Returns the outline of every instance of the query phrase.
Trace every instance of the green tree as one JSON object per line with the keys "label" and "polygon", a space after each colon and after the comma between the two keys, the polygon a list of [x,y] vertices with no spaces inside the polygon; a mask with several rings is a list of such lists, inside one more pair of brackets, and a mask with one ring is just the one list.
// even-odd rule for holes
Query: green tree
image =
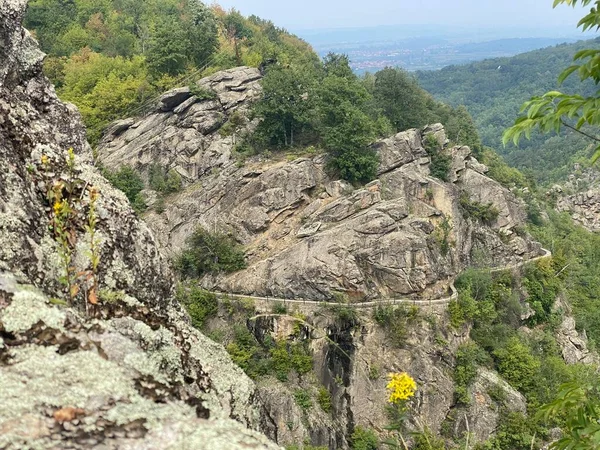
{"label": "green tree", "polygon": [[204,228],[198,227],[196,231],[187,239],[187,247],[179,257],[176,263],[177,267],[182,275],[188,277],[197,277],[202,276],[208,273],[229,272],[240,270],[246,267],[245,256],[243,250],[234,238],[224,233],[216,232],[210,232]]}
{"label": "green tree", "polygon": [[[600,156],[600,138],[588,132],[587,127],[598,127],[600,123],[600,92],[586,96],[578,94],[567,94],[555,90],[535,97],[523,104],[521,111],[525,113],[516,120],[514,125],[506,131],[503,137],[504,145],[512,140],[516,145],[523,136],[530,138],[532,130],[537,129],[544,133],[552,131],[560,132],[564,128],[568,128],[586,136],[596,144],[596,150],[592,159],[594,163]],[[573,58],[574,64],[565,69],[558,78],[559,83],[563,83],[570,75],[577,73],[581,81],[592,80],[596,86],[600,83],[600,49],[583,49],[575,54]],[[583,17],[577,25],[584,31],[600,28],[600,0],[554,0],[554,8],[560,4],[587,6],[593,4],[589,14]]]}
{"label": "green tree", "polygon": [[233,42],[237,63],[241,64],[242,62],[240,50],[240,41],[253,35],[251,31],[247,26],[243,16],[237,10],[233,9],[224,17],[223,23],[227,36]]}
{"label": "green tree", "polygon": [[364,112],[368,109],[369,93],[356,76],[341,69],[342,64],[347,64],[347,60],[338,60],[334,63],[329,75],[324,78],[317,89],[319,122],[318,127],[323,146],[329,154],[329,167],[343,178],[352,182],[368,182],[376,176],[378,164],[378,155],[367,146],[377,137],[375,121]]}
{"label": "green tree", "polygon": [[402,69],[390,68],[385,68],[375,74],[375,79],[373,95],[378,105],[380,105],[385,115],[391,122],[397,131],[402,131],[411,128],[421,127],[428,124],[432,119],[432,115],[428,108],[428,99],[429,95],[419,86],[417,80]]}
{"label": "green tree", "polygon": [[598,389],[598,379],[593,382],[576,382],[563,385],[555,400],[543,406],[539,411],[538,416],[547,420],[559,420],[564,421],[563,432],[561,438],[551,444],[550,448],[554,450],[597,450],[600,446],[600,393]]}
{"label": "green tree", "polygon": [[261,100],[255,105],[254,110],[262,119],[256,132],[260,140],[271,146],[292,146],[298,141],[303,142],[303,136],[310,132],[314,121],[315,109],[314,89],[317,83],[316,71],[311,71],[309,67],[301,67],[293,66],[286,68],[276,66],[269,69],[263,80],[263,95]]}
{"label": "green tree", "polygon": [[524,391],[530,390],[536,382],[536,375],[540,368],[540,361],[531,354],[531,351],[519,338],[515,337],[510,339],[505,346],[494,351],[494,356],[497,362],[498,370],[501,375],[513,386],[517,389]]}
{"label": "green tree", "polygon": [[174,19],[168,18],[157,25],[150,43],[149,49],[147,53],[147,61],[150,72],[156,76],[162,74],[177,75],[185,71],[188,60],[187,55],[188,46],[186,32],[182,24]]}

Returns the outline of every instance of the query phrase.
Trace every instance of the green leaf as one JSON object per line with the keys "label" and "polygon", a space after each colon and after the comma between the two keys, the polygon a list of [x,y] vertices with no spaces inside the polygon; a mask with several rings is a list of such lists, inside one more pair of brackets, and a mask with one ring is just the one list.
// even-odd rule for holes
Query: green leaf
{"label": "green leaf", "polygon": [[566,69],[559,75],[558,82],[560,84],[562,84],[565,80],[567,78],[574,72],[578,70],[580,66],[576,65],[573,65]]}

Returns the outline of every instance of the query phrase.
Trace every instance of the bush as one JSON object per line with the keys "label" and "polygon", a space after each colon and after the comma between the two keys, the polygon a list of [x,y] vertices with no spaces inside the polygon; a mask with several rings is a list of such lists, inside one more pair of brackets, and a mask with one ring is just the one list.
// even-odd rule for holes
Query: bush
{"label": "bush", "polygon": [[195,83],[189,86],[191,95],[197,97],[199,101],[209,100],[213,100],[217,98],[216,92],[210,89],[205,88]]}
{"label": "bush", "polygon": [[176,266],[180,273],[185,277],[200,277],[208,273],[233,272],[246,268],[245,256],[241,246],[230,236],[226,234],[217,232],[212,233],[201,227],[200,227],[187,239],[187,248],[179,257],[176,262]]}
{"label": "bush", "polygon": [[319,390],[317,397],[317,401],[323,411],[327,413],[330,413],[332,408],[332,402],[331,395],[329,391],[323,387],[322,386]]}
{"label": "bush", "polygon": [[449,181],[449,174],[452,160],[451,156],[444,152],[436,138],[431,133],[425,137],[425,149],[431,160],[430,167],[430,175],[444,181]]}
{"label": "bush", "polygon": [[312,406],[312,400],[308,391],[307,391],[303,389],[297,389],[294,393],[294,398],[299,407],[305,411],[309,410]]}
{"label": "bush", "polygon": [[455,396],[457,403],[465,405],[470,404],[471,400],[469,393],[469,389],[476,378],[479,364],[489,363],[489,356],[475,343],[468,343],[460,346],[457,351],[456,358],[456,363],[453,377],[455,384]]}
{"label": "bush", "polygon": [[359,426],[356,426],[351,436],[351,446],[352,450],[379,450],[379,440],[377,436],[372,429],[365,429]]}
{"label": "bush", "polygon": [[274,304],[272,308],[272,313],[275,314],[287,314],[288,311],[286,306],[284,303],[278,302]]}
{"label": "bush", "polygon": [[484,204],[476,201],[472,201],[466,193],[462,193],[460,197],[460,205],[463,210],[463,216],[466,218],[472,218],[486,225],[491,225],[496,221],[499,215],[499,211],[492,203]]}
{"label": "bush", "polygon": [[282,340],[277,342],[274,348],[270,349],[269,355],[271,360],[272,371],[280,381],[287,381],[289,373],[293,370],[299,375],[303,375],[311,371],[313,366],[313,358],[309,350],[302,343],[290,343]]}
{"label": "bush", "polygon": [[420,432],[415,435],[415,442],[412,448],[414,450],[445,450],[446,446],[443,439],[439,439],[427,428]]}
{"label": "bush", "polygon": [[494,351],[493,355],[496,360],[499,373],[514,387],[522,392],[526,392],[532,389],[537,382],[536,377],[540,368],[540,361],[531,352],[530,348],[526,345],[517,337],[512,337],[505,346]]}
{"label": "bush", "polygon": [[182,180],[180,175],[175,170],[168,170],[155,163],[150,166],[149,173],[149,185],[151,189],[162,194],[167,195],[178,192],[182,189]]}
{"label": "bush", "polygon": [[191,318],[193,326],[198,329],[202,329],[208,319],[217,315],[218,311],[218,301],[216,295],[194,286],[185,286],[181,285],[177,287],[176,298],[186,309]]}
{"label": "bush", "polygon": [[418,316],[418,308],[411,307],[409,308],[403,305],[397,307],[389,306],[377,306],[373,313],[373,319],[386,330],[387,336],[396,347],[401,347],[405,342],[408,335],[408,324],[414,322]]}
{"label": "bush", "polygon": [[141,193],[144,188],[144,183],[141,177],[134,169],[129,166],[122,166],[118,171],[112,172],[105,168],[101,170],[106,179],[114,186],[125,194],[134,209],[138,212],[140,212],[146,209],[146,205]]}

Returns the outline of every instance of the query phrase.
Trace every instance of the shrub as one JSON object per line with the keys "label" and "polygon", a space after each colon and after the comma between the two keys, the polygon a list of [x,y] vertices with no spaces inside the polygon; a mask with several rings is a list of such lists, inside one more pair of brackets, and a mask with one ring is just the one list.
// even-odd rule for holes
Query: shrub
{"label": "shrub", "polygon": [[475,343],[468,343],[460,346],[457,351],[456,358],[456,363],[453,376],[455,384],[455,396],[457,403],[467,405],[472,401],[468,392],[477,375],[477,368],[478,364],[489,363],[489,356]]}
{"label": "shrub", "polygon": [[395,346],[400,347],[404,344],[408,335],[408,324],[414,322],[418,316],[418,308],[408,308],[403,305],[397,307],[389,306],[378,306],[373,313],[373,319],[381,326],[385,329],[388,337]]}
{"label": "shrub", "polygon": [[313,358],[307,347],[300,343],[289,343],[282,340],[277,342],[274,348],[270,349],[269,355],[272,361],[272,370],[275,376],[281,381],[287,381],[289,373],[294,369],[299,375],[303,375],[311,371],[313,366]]}
{"label": "shrub", "polygon": [[351,448],[354,450],[379,450],[379,440],[377,436],[372,429],[365,429],[359,426],[356,426],[351,436]]}
{"label": "shrub", "polygon": [[209,273],[228,272],[234,272],[246,268],[245,255],[240,245],[230,236],[226,234],[217,232],[212,233],[201,227],[200,227],[187,239],[187,248],[178,258],[175,265],[183,277],[199,277]]}
{"label": "shrub", "polygon": [[317,401],[322,410],[327,413],[330,413],[332,408],[331,394],[330,393],[326,388],[322,387],[319,390],[317,397]]}
{"label": "shrub", "polygon": [[467,194],[463,192],[460,197],[460,205],[463,210],[463,216],[466,218],[472,218],[486,225],[491,225],[496,221],[499,215],[499,211],[492,203],[486,204],[471,200]]}
{"label": "shrub", "polygon": [[107,169],[102,169],[103,174],[111,184],[124,193],[136,211],[140,212],[146,209],[146,205],[141,193],[144,188],[144,184],[142,178],[134,169],[129,166],[122,166],[118,171],[112,172]]}
{"label": "shrub", "polygon": [[430,167],[430,175],[444,181],[449,181],[449,174],[452,160],[451,156],[444,152],[436,138],[431,133],[425,137],[425,149],[431,160]]}
{"label": "shrub", "polygon": [[430,429],[426,428],[421,432],[420,432],[415,435],[413,450],[445,450],[446,446],[444,440],[438,438],[432,433]]}
{"label": "shrub", "polygon": [[309,410],[312,406],[312,401],[310,395],[307,390],[301,389],[297,389],[294,393],[294,398],[299,407],[305,411]]}
{"label": "shrub", "polygon": [[191,95],[197,97],[199,101],[208,100],[213,100],[217,98],[216,92],[210,89],[205,88],[197,84],[192,84],[189,88]]}
{"label": "shrub", "polygon": [[349,306],[345,305],[331,304],[328,309],[336,316],[337,320],[345,323],[349,323],[356,326],[359,322],[357,310]]}
{"label": "shrub", "polygon": [[177,299],[186,309],[192,320],[192,325],[198,329],[202,329],[208,319],[212,317],[215,317],[218,311],[218,301],[216,295],[194,286],[187,286],[179,285],[176,294]]}
{"label": "shrub", "polygon": [[168,195],[180,191],[182,187],[182,180],[180,175],[175,170],[168,170],[156,163],[150,166],[149,173],[149,187],[160,194]]}
{"label": "shrub", "polygon": [[499,373],[514,387],[521,391],[526,391],[530,390],[536,382],[536,376],[540,368],[540,361],[536,357],[532,355],[531,351],[517,336],[510,339],[505,346],[494,351],[493,355],[496,360]]}
{"label": "shrub", "polygon": [[287,308],[285,304],[280,302],[278,302],[274,304],[272,308],[272,313],[275,314],[287,314]]}

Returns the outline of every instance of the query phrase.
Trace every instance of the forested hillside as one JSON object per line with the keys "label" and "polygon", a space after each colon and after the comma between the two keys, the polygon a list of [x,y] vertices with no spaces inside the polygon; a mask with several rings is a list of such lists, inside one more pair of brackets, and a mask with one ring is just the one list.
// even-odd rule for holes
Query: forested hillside
{"label": "forested hillside", "polygon": [[49,55],[45,64],[45,71],[55,85],[60,97],[77,105],[81,112],[88,129],[88,137],[92,143],[96,143],[107,124],[116,119],[134,113],[144,102],[169,88],[198,79],[203,75],[222,69],[243,65],[258,67],[263,61],[276,60],[284,64],[290,61],[318,59],[307,44],[271,23],[254,16],[245,19],[235,10],[227,12],[217,6],[208,7],[199,2],[187,0],[76,0],[67,2],[48,0],[34,0],[29,2],[25,25],[39,41],[42,49]]}
{"label": "forested hillside", "polygon": [[[438,71],[418,72],[417,76],[422,87],[431,93],[439,100],[454,105],[465,105],[475,121],[484,144],[493,148],[506,158],[508,163],[534,175],[542,183],[557,182],[569,173],[571,164],[575,159],[589,157],[591,152],[590,141],[581,135],[569,132],[560,136],[533,134],[531,140],[523,140],[518,148],[510,144],[505,149],[502,145],[502,134],[514,121],[522,104],[531,97],[558,88],[557,78],[561,71],[570,65],[574,54],[584,48],[597,47],[600,41],[596,39],[572,44],[564,44],[507,58],[500,58],[459,66],[450,66]],[[583,92],[578,78],[572,75],[560,89],[568,93],[575,92],[584,94],[595,92],[592,83],[584,84]]]}

